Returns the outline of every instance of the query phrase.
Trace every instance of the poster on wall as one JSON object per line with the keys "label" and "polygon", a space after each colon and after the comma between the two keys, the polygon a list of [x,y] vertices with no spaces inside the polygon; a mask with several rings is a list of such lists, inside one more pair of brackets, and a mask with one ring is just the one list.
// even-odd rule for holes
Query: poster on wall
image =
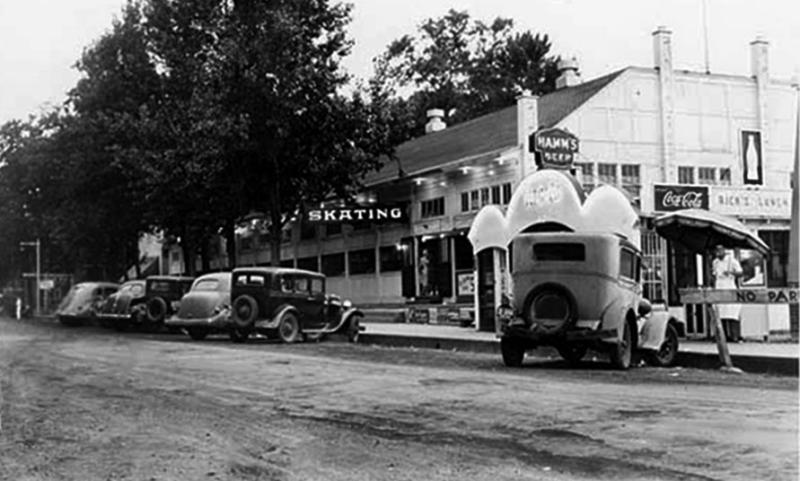
{"label": "poster on wall", "polygon": [[744,178],[742,182],[746,185],[763,185],[763,155],[761,137],[761,132],[752,130],[741,130],[741,150],[740,150],[742,161]]}
{"label": "poster on wall", "polygon": [[475,283],[474,272],[470,271],[471,272],[457,273],[457,296],[470,296],[474,295],[475,289]]}

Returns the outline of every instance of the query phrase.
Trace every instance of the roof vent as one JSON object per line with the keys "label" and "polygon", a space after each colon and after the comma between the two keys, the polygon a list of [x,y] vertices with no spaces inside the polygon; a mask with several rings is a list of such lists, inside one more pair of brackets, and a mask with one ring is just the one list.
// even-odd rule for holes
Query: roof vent
{"label": "roof vent", "polygon": [[440,109],[431,109],[426,112],[428,120],[425,126],[425,134],[440,131],[446,128],[446,124],[443,120],[444,114],[444,110]]}
{"label": "roof vent", "polygon": [[575,86],[581,83],[581,80],[579,72],[577,59],[573,56],[572,58],[559,60],[557,67],[559,71],[559,76],[556,80],[556,89]]}

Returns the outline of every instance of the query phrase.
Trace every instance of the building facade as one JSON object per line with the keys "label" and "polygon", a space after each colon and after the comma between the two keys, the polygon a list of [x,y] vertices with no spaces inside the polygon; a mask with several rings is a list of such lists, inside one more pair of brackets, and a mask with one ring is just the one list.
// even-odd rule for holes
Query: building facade
{"label": "building facade", "polygon": [[[652,218],[680,207],[698,207],[737,217],[760,234],[774,252],[767,260],[746,252],[737,253],[745,266],[745,284],[756,287],[785,285],[791,202],[790,177],[792,167],[797,83],[770,78],[768,66],[768,43],[759,37],[750,44],[751,71],[746,75],[723,75],[676,70],[673,66],[670,31],[660,26],[652,35],[654,58],[653,67],[629,67],[583,83],[574,61],[563,62],[557,90],[541,97],[521,96],[516,105],[455,126],[443,126],[440,111],[433,110],[429,133],[398,146],[397,161],[388,161],[381,170],[367,177],[365,197],[381,205],[404,205],[410,218],[405,222],[298,223],[287,232],[281,256],[282,264],[323,271],[328,277],[329,289],[364,305],[404,305],[410,302],[451,305],[462,313],[472,307],[476,289],[492,281],[475,278],[475,260],[466,233],[478,209],[488,204],[505,207],[518,183],[537,168],[530,146],[530,135],[542,129],[560,127],[581,140],[572,171],[587,192],[601,184],[613,184],[627,192],[641,216],[643,252],[647,268],[643,279],[647,297],[665,303],[686,322],[688,335],[708,336],[708,327],[700,311],[680,304],[676,289],[708,283],[707,260],[671,244],[652,231]],[[789,331],[788,307],[782,306],[746,306],[742,313],[743,336],[762,337]],[[267,240],[254,235],[240,244],[240,265],[269,263]]]}

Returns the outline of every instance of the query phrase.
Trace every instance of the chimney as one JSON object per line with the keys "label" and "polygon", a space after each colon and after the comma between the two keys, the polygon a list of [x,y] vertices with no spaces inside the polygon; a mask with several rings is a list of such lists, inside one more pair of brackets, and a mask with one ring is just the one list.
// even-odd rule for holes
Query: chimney
{"label": "chimney", "polygon": [[444,115],[444,111],[441,109],[429,109],[426,113],[428,120],[425,126],[425,133],[427,134],[440,131],[446,128],[446,124],[443,120]]}
{"label": "chimney", "polygon": [[557,67],[559,71],[559,76],[556,80],[556,89],[575,86],[581,83],[580,76],[578,70],[578,64],[577,59],[573,56],[572,58],[559,60]]}
{"label": "chimney", "polygon": [[759,35],[750,43],[751,59],[751,75],[758,80],[761,81],[767,80],[768,76],[768,42],[764,37]]}
{"label": "chimney", "polygon": [[652,33],[653,39],[654,58],[655,68],[660,71],[665,72],[672,72],[672,66],[671,37],[672,32],[664,26],[658,26],[656,30]]}

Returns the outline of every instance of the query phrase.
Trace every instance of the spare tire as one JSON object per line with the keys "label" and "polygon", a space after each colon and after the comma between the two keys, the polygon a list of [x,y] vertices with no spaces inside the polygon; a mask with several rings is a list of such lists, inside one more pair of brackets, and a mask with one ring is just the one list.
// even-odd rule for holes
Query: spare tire
{"label": "spare tire", "polygon": [[167,314],[167,303],[162,297],[156,297],[149,300],[147,304],[147,320],[151,323],[157,324],[163,322]]}
{"label": "spare tire", "polygon": [[241,329],[251,328],[258,316],[258,305],[255,299],[249,295],[239,295],[234,301],[232,305],[232,319],[235,326]]}

